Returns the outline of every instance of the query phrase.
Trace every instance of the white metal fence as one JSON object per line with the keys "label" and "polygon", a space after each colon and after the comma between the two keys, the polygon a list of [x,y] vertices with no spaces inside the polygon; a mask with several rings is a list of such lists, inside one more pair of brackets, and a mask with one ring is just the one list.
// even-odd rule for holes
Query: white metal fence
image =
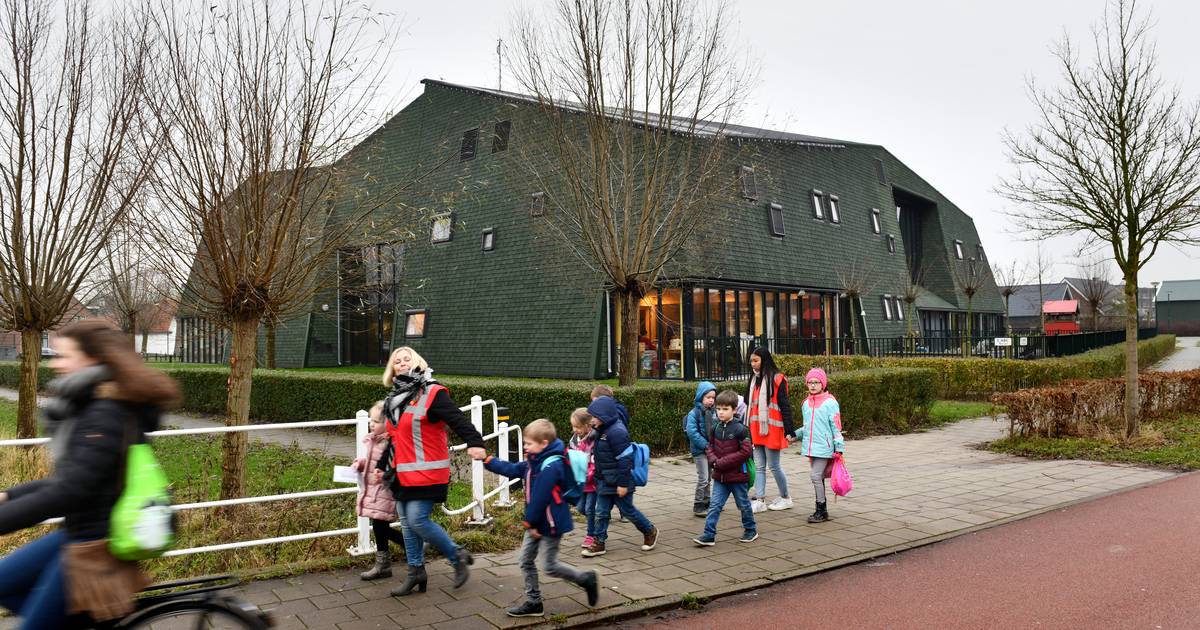
{"label": "white metal fence", "polygon": [[[363,555],[375,552],[369,519],[359,517],[355,527],[171,550],[164,555],[171,556],[220,551],[335,536],[357,535],[356,544],[347,550],[353,555]],[[353,419],[349,419],[189,429],[176,429],[151,432],[148,436],[162,437],[288,429],[300,429],[354,425],[356,429],[356,445],[359,457],[366,457],[366,446],[362,443],[368,432],[369,414],[361,409]],[[513,504],[509,494],[510,486],[520,480],[504,480],[488,492],[485,487],[484,469],[481,461],[473,461],[471,465],[472,502],[454,509],[441,506],[446,515],[455,515],[472,512],[467,524],[486,525],[492,521],[486,510],[487,501],[494,499],[493,505],[506,506]],[[484,435],[485,443],[496,440],[495,457],[506,460],[510,457],[509,434],[516,432],[516,461],[523,460],[522,431],[520,425],[511,425],[500,419],[499,409],[494,400],[483,400],[478,396],[473,396],[470,404],[460,409],[469,416],[476,430],[484,434],[483,418],[485,409],[491,407],[492,431]],[[354,486],[284,494],[251,497],[173,505],[174,510],[189,510],[356,493],[359,489]],[[17,440],[0,440],[0,447],[23,447],[49,443],[49,437]],[[450,447],[452,451],[466,450],[465,443]],[[60,522],[59,518],[48,520],[46,524]]]}

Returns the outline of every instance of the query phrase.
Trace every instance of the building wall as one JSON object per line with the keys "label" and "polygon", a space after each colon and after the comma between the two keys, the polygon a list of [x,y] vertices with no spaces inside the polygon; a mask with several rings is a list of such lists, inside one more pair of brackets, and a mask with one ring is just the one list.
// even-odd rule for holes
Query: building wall
{"label": "building wall", "polygon": [[1173,301],[1169,302],[1159,301],[1157,305],[1157,324],[1160,332],[1181,335],[1195,336],[1200,335],[1200,301]]}

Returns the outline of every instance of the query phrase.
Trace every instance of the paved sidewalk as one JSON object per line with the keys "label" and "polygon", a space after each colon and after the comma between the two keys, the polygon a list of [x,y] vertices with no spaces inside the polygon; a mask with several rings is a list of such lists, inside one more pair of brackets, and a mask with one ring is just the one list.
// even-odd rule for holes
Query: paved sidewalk
{"label": "paved sidewalk", "polygon": [[581,568],[593,568],[601,574],[602,593],[597,611],[588,611],[582,590],[558,580],[543,579],[546,619],[511,619],[503,610],[524,596],[515,552],[477,556],[471,582],[458,592],[450,588],[450,567],[441,561],[430,564],[430,592],[405,598],[387,596],[400,577],[373,584],[360,581],[355,569],[246,584],[241,593],[264,608],[275,610],[282,628],[450,628],[461,630],[551,623],[570,624],[592,622],[679,601],[686,592],[705,596],[724,595],[768,585],[773,582],[949,538],[967,532],[1174,476],[1166,471],[1080,461],[1035,461],[977,450],[974,445],[1000,437],[1007,423],[977,418],[925,433],[879,437],[847,443],[847,462],[857,485],[851,496],[829,505],[833,521],[815,526],[804,522],[811,509],[812,488],[807,482],[807,461],[793,449],[783,459],[797,507],[792,510],[759,514],[760,540],[750,544],[738,544],[739,520],[732,502],[725,510],[716,547],[696,548],[690,539],[701,531],[703,521],[690,513],[695,470],[687,460],[665,458],[653,460],[649,486],[637,492],[637,504],[660,528],[659,546],[652,552],[640,552],[640,535],[627,523],[612,521],[607,556],[584,560],[577,552],[583,533],[577,529],[563,541],[564,560]]}
{"label": "paved sidewalk", "polygon": [[1177,337],[1176,352],[1154,365],[1151,369],[1155,371],[1182,371],[1200,369],[1200,337]]}

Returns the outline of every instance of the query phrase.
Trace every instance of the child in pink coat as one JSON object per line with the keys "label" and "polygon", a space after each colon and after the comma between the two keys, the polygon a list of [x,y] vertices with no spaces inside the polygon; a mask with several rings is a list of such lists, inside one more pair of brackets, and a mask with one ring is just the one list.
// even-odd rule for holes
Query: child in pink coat
{"label": "child in pink coat", "polygon": [[[594,540],[596,517],[596,504],[597,500],[594,461],[589,460],[587,475],[583,493],[576,507],[586,518],[587,524],[586,535],[582,545],[584,549],[590,547]],[[570,419],[573,432],[568,445],[568,449],[579,450],[591,455],[596,437],[595,432],[590,425],[591,417],[585,408],[577,408],[572,413]]]}
{"label": "child in pink coat", "polygon": [[356,511],[358,516],[370,519],[376,547],[376,560],[373,567],[359,576],[364,580],[386,578],[392,575],[389,541],[404,547],[403,534],[390,526],[397,517],[395,501],[390,487],[380,476],[368,473],[374,471],[388,444],[388,437],[382,415],[384,401],[379,401],[370,409],[369,433],[363,441],[367,448],[367,457],[354,460],[352,467],[364,474],[363,485],[356,500]]}

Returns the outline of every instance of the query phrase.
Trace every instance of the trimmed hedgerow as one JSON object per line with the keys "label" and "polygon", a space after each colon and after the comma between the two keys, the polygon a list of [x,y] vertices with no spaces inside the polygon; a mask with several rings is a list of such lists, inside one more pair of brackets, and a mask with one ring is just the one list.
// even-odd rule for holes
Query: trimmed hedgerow
{"label": "trimmed hedgerow", "polygon": [[[855,370],[873,367],[903,367],[928,368],[935,372],[936,397],[940,399],[986,399],[995,393],[1056,384],[1069,379],[1104,378],[1120,376],[1124,369],[1124,345],[1117,344],[1069,357],[1034,360],[983,358],[916,357],[821,356],[780,355],[775,358],[781,370],[790,375],[801,375],[814,366],[823,367],[832,374],[847,370]],[[1160,335],[1139,343],[1139,366],[1143,368],[1153,364],[1169,354],[1175,348],[1175,336]]]}

